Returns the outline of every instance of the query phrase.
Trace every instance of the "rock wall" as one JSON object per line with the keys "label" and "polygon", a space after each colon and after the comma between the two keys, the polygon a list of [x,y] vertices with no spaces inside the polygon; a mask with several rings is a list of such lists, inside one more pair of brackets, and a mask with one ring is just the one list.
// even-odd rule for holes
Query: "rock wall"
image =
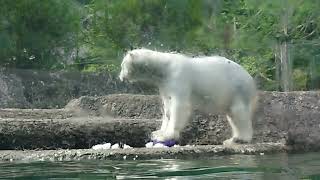
{"label": "rock wall", "polygon": [[[311,150],[316,150],[320,148],[320,92],[292,92],[288,93],[270,92],[261,92],[257,111],[253,120],[254,130],[254,142],[280,142],[285,143],[294,149]],[[117,95],[112,95],[100,97],[83,97],[74,100],[69,103],[66,108],[81,115],[86,114],[97,116],[109,116],[119,118],[150,119],[160,119],[162,114],[161,107],[161,102],[158,96],[131,95],[127,94]],[[205,114],[195,110],[193,114],[191,123],[184,131],[181,142],[183,144],[191,143],[192,144],[221,144],[223,140],[231,136],[230,128],[224,115]]]}
{"label": "rock wall", "polygon": [[0,72],[0,108],[62,108],[71,100],[83,96],[100,96],[117,93],[128,93],[151,94],[156,92],[155,88],[142,84],[129,84],[120,82],[116,74],[102,73],[91,73],[69,72],[52,72],[36,70],[6,69],[2,69]]}
{"label": "rock wall", "polygon": [[0,69],[0,107],[4,108],[9,107],[23,108],[27,108],[31,106],[30,105],[27,101],[24,95],[24,89],[21,80],[16,75],[12,74],[5,74],[2,69],[1,71]]}

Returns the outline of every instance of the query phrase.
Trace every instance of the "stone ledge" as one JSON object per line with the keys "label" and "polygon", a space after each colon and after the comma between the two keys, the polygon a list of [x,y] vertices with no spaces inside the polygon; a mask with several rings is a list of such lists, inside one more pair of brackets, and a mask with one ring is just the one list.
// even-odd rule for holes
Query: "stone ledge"
{"label": "stone ledge", "polygon": [[186,146],[166,148],[142,148],[124,149],[102,150],[85,149],[63,150],[48,150],[36,151],[32,150],[24,151],[0,151],[0,161],[58,161],[81,160],[131,160],[154,159],[170,159],[203,158],[218,155],[247,154],[254,154],[259,155],[285,152],[289,152],[289,149],[284,145],[280,143],[259,143],[257,144],[237,145],[230,147],[219,145],[206,145],[192,146],[186,147]]}
{"label": "stone ledge", "polygon": [[80,118],[58,119],[24,119],[0,118],[0,149],[57,149],[61,148],[70,149],[85,149],[90,148],[94,145],[105,142],[116,143],[122,142],[135,147],[144,147],[145,143],[149,140],[149,136],[153,130],[155,130],[160,124],[160,122],[156,120],[136,119],[117,119],[102,117],[82,117]]}
{"label": "stone ledge", "polygon": [[74,112],[69,111],[65,109],[12,109],[14,108],[10,109],[8,108],[6,109],[0,109],[0,118],[7,118],[26,119],[64,119],[68,118],[73,117],[75,116]]}

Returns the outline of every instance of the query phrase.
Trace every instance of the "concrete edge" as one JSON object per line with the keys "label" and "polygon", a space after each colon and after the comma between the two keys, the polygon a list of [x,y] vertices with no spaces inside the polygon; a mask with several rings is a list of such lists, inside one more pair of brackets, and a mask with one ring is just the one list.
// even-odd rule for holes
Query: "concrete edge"
{"label": "concrete edge", "polygon": [[221,145],[207,145],[189,146],[185,146],[166,148],[143,148],[121,149],[96,150],[90,149],[57,150],[28,150],[24,151],[16,150],[6,150],[0,151],[0,161],[61,161],[84,160],[129,160],[162,159],[181,159],[207,158],[211,156],[240,154],[251,155],[261,155],[268,154],[289,152],[288,147],[281,143],[260,143],[256,144],[236,145],[229,147]]}

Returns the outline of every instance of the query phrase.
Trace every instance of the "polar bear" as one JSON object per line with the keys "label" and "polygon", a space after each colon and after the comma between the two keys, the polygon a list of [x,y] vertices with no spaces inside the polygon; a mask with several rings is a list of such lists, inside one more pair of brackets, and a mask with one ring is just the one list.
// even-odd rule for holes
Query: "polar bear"
{"label": "polar bear", "polygon": [[252,139],[253,132],[252,123],[252,117],[255,107],[257,92],[254,81],[247,71],[238,64],[226,58],[218,56],[193,58],[182,54],[160,52],[147,49],[135,49],[126,54],[121,64],[121,71],[119,77],[122,82],[125,79],[131,82],[141,81],[154,84],[159,88],[159,92],[163,103],[163,113],[162,124],[160,130],[152,132],[152,139],[157,141],[178,140],[181,132],[185,128],[192,110],[192,108],[197,108],[202,111],[212,113],[225,113],[232,130],[232,137],[223,142],[224,145],[230,145],[236,143],[249,143]]}

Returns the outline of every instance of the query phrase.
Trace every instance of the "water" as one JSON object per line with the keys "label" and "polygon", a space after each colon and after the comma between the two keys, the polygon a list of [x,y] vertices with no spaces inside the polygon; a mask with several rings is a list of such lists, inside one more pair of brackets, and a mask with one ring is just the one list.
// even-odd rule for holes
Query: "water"
{"label": "water", "polygon": [[63,179],[166,179],[170,180],[179,179],[242,179],[269,179],[273,180],[280,179],[308,179],[315,180],[320,179],[320,153],[309,153],[305,154],[296,154],[256,155],[241,155],[227,156],[205,157],[195,160],[143,160],[101,161],[83,161],[61,162],[4,162],[0,163],[0,179],[56,179],[54,180]]}

